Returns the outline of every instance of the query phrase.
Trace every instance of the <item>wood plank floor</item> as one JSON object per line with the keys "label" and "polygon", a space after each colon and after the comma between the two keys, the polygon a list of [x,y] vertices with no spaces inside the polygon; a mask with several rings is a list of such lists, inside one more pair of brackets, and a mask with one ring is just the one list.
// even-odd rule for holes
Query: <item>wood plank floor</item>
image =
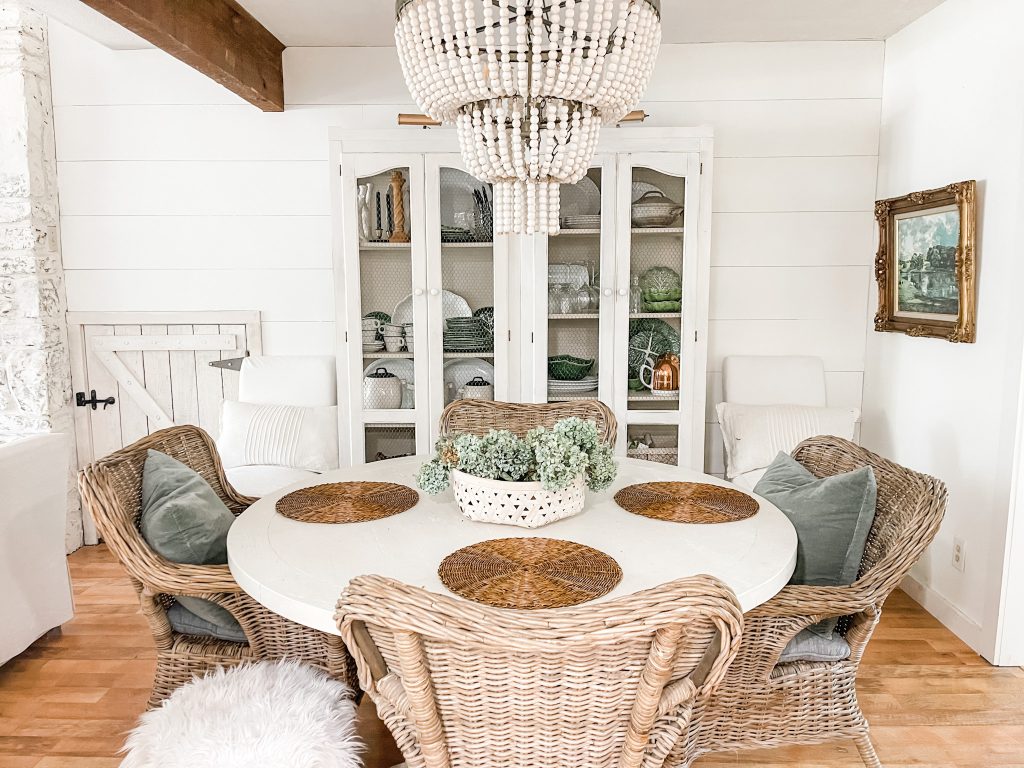
{"label": "wood plank floor", "polygon": [[[63,633],[45,638],[0,669],[0,768],[110,768],[120,763],[116,756],[125,734],[143,710],[154,669],[154,654],[149,634],[128,581],[103,546],[80,549],[70,559],[77,605],[76,617],[63,628]],[[901,592],[891,598],[880,627],[868,650],[859,683],[862,704],[869,718],[881,760],[887,766],[1024,767],[1024,671],[1016,668],[992,668]],[[822,746],[724,754],[702,759],[697,765],[738,765],[771,768],[802,766],[861,766],[854,748],[846,743]],[[366,700],[360,711],[360,729],[368,745],[366,768],[388,768],[402,759]]]}

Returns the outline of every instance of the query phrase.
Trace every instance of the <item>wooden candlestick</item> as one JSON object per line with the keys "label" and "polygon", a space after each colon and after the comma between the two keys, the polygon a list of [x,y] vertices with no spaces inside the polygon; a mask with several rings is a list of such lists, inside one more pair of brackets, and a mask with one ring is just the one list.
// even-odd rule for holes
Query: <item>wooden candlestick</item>
{"label": "wooden candlestick", "polygon": [[406,243],[410,241],[410,237],[405,230],[405,218],[403,189],[405,182],[404,177],[400,171],[395,170],[392,175],[390,183],[392,193],[394,213],[394,229],[389,239],[391,243]]}

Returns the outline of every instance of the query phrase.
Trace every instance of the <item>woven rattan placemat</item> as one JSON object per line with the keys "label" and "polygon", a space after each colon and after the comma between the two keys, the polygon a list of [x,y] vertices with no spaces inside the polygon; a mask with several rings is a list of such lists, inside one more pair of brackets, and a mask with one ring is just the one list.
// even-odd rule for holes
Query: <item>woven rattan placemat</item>
{"label": "woven rattan placemat", "polygon": [[526,609],[556,608],[576,605],[606,594],[618,584],[622,577],[621,569],[614,559],[596,549],[570,541],[544,538],[507,538],[480,542],[455,551],[442,561],[438,573],[445,586],[456,594],[474,601],[501,608]]}
{"label": "woven rattan placemat", "polygon": [[403,512],[414,506],[418,500],[418,493],[405,485],[383,482],[355,481],[323,484],[301,489],[286,495],[277,501],[275,510],[284,516],[297,521],[319,523],[349,523],[376,520]]}
{"label": "woven rattan placemat", "polygon": [[737,490],[710,484],[682,482],[653,482],[627,486],[616,493],[614,499],[623,508],[635,514],[659,520],[686,523],[716,523],[731,522],[746,519],[757,513],[760,505],[754,498]]}

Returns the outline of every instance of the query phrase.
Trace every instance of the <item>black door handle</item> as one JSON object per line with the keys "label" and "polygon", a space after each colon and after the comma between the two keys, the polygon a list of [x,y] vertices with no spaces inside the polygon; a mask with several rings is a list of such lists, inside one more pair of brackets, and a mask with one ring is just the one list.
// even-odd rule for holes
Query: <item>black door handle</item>
{"label": "black door handle", "polygon": [[115,404],[115,398],[112,396],[102,399],[97,398],[96,389],[90,390],[90,398],[86,399],[84,392],[76,392],[76,406],[81,407],[91,406],[93,410],[97,410],[97,405],[102,403],[105,411],[107,406]]}

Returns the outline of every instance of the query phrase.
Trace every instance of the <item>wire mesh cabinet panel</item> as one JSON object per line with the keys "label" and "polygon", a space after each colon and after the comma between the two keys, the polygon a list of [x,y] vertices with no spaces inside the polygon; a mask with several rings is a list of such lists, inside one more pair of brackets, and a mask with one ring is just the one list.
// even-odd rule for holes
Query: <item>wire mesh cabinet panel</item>
{"label": "wire mesh cabinet panel", "polygon": [[[523,389],[524,399],[548,403],[596,396],[613,408],[620,425],[617,453],[703,470],[706,385],[712,143],[709,129],[639,129],[607,130],[585,180],[561,188],[561,230],[557,235],[524,239],[523,271],[529,290],[523,292],[523,304],[532,301],[528,383]],[[659,386],[654,385],[655,371],[664,352],[678,355],[678,374]],[[578,384],[573,381],[590,360],[595,360]]]}
{"label": "wire mesh cabinet panel", "polygon": [[429,392],[428,315],[426,229],[426,193],[422,155],[414,153],[343,154],[341,162],[340,227],[335,228],[341,251],[340,274],[336,275],[338,310],[339,403],[343,412],[341,420],[342,463],[357,463],[428,451],[431,415]]}
{"label": "wire mesh cabinet panel", "polygon": [[[561,185],[561,230],[558,236],[537,238],[533,258],[528,260],[534,267],[532,289],[539,332],[533,333],[537,362],[532,394],[535,402],[562,402],[596,397],[607,403],[612,403],[613,376],[611,369],[614,314],[613,285],[614,281],[615,187],[615,156],[607,153],[597,155],[585,178],[573,185]],[[577,361],[594,361],[591,367]]]}
{"label": "wire mesh cabinet panel", "polygon": [[426,232],[428,315],[429,392],[431,413],[431,442],[436,441],[440,413],[448,403],[465,395],[467,383],[481,381],[492,387],[493,397],[500,400],[508,399],[509,349],[512,337],[508,296],[508,236],[493,236],[492,186],[473,178],[465,169],[460,154],[425,155],[427,198]]}
{"label": "wire mesh cabinet panel", "polygon": [[431,136],[383,131],[373,136],[348,135],[331,144],[340,159],[340,175],[334,186],[334,237],[341,456],[345,465],[429,452],[437,438],[437,426],[445,404],[466,394],[466,385],[478,378],[490,386],[496,399],[512,399],[517,395],[509,389],[509,349],[517,334],[510,322],[508,236],[493,237],[490,187],[471,177],[465,170],[453,136],[441,131]]}
{"label": "wire mesh cabinet panel", "polygon": [[634,152],[620,154],[617,159],[616,268],[613,408],[626,429],[621,430],[619,449],[634,456],[671,463],[673,452],[679,464],[703,470],[706,382],[707,255],[700,243],[701,157],[697,152]]}

